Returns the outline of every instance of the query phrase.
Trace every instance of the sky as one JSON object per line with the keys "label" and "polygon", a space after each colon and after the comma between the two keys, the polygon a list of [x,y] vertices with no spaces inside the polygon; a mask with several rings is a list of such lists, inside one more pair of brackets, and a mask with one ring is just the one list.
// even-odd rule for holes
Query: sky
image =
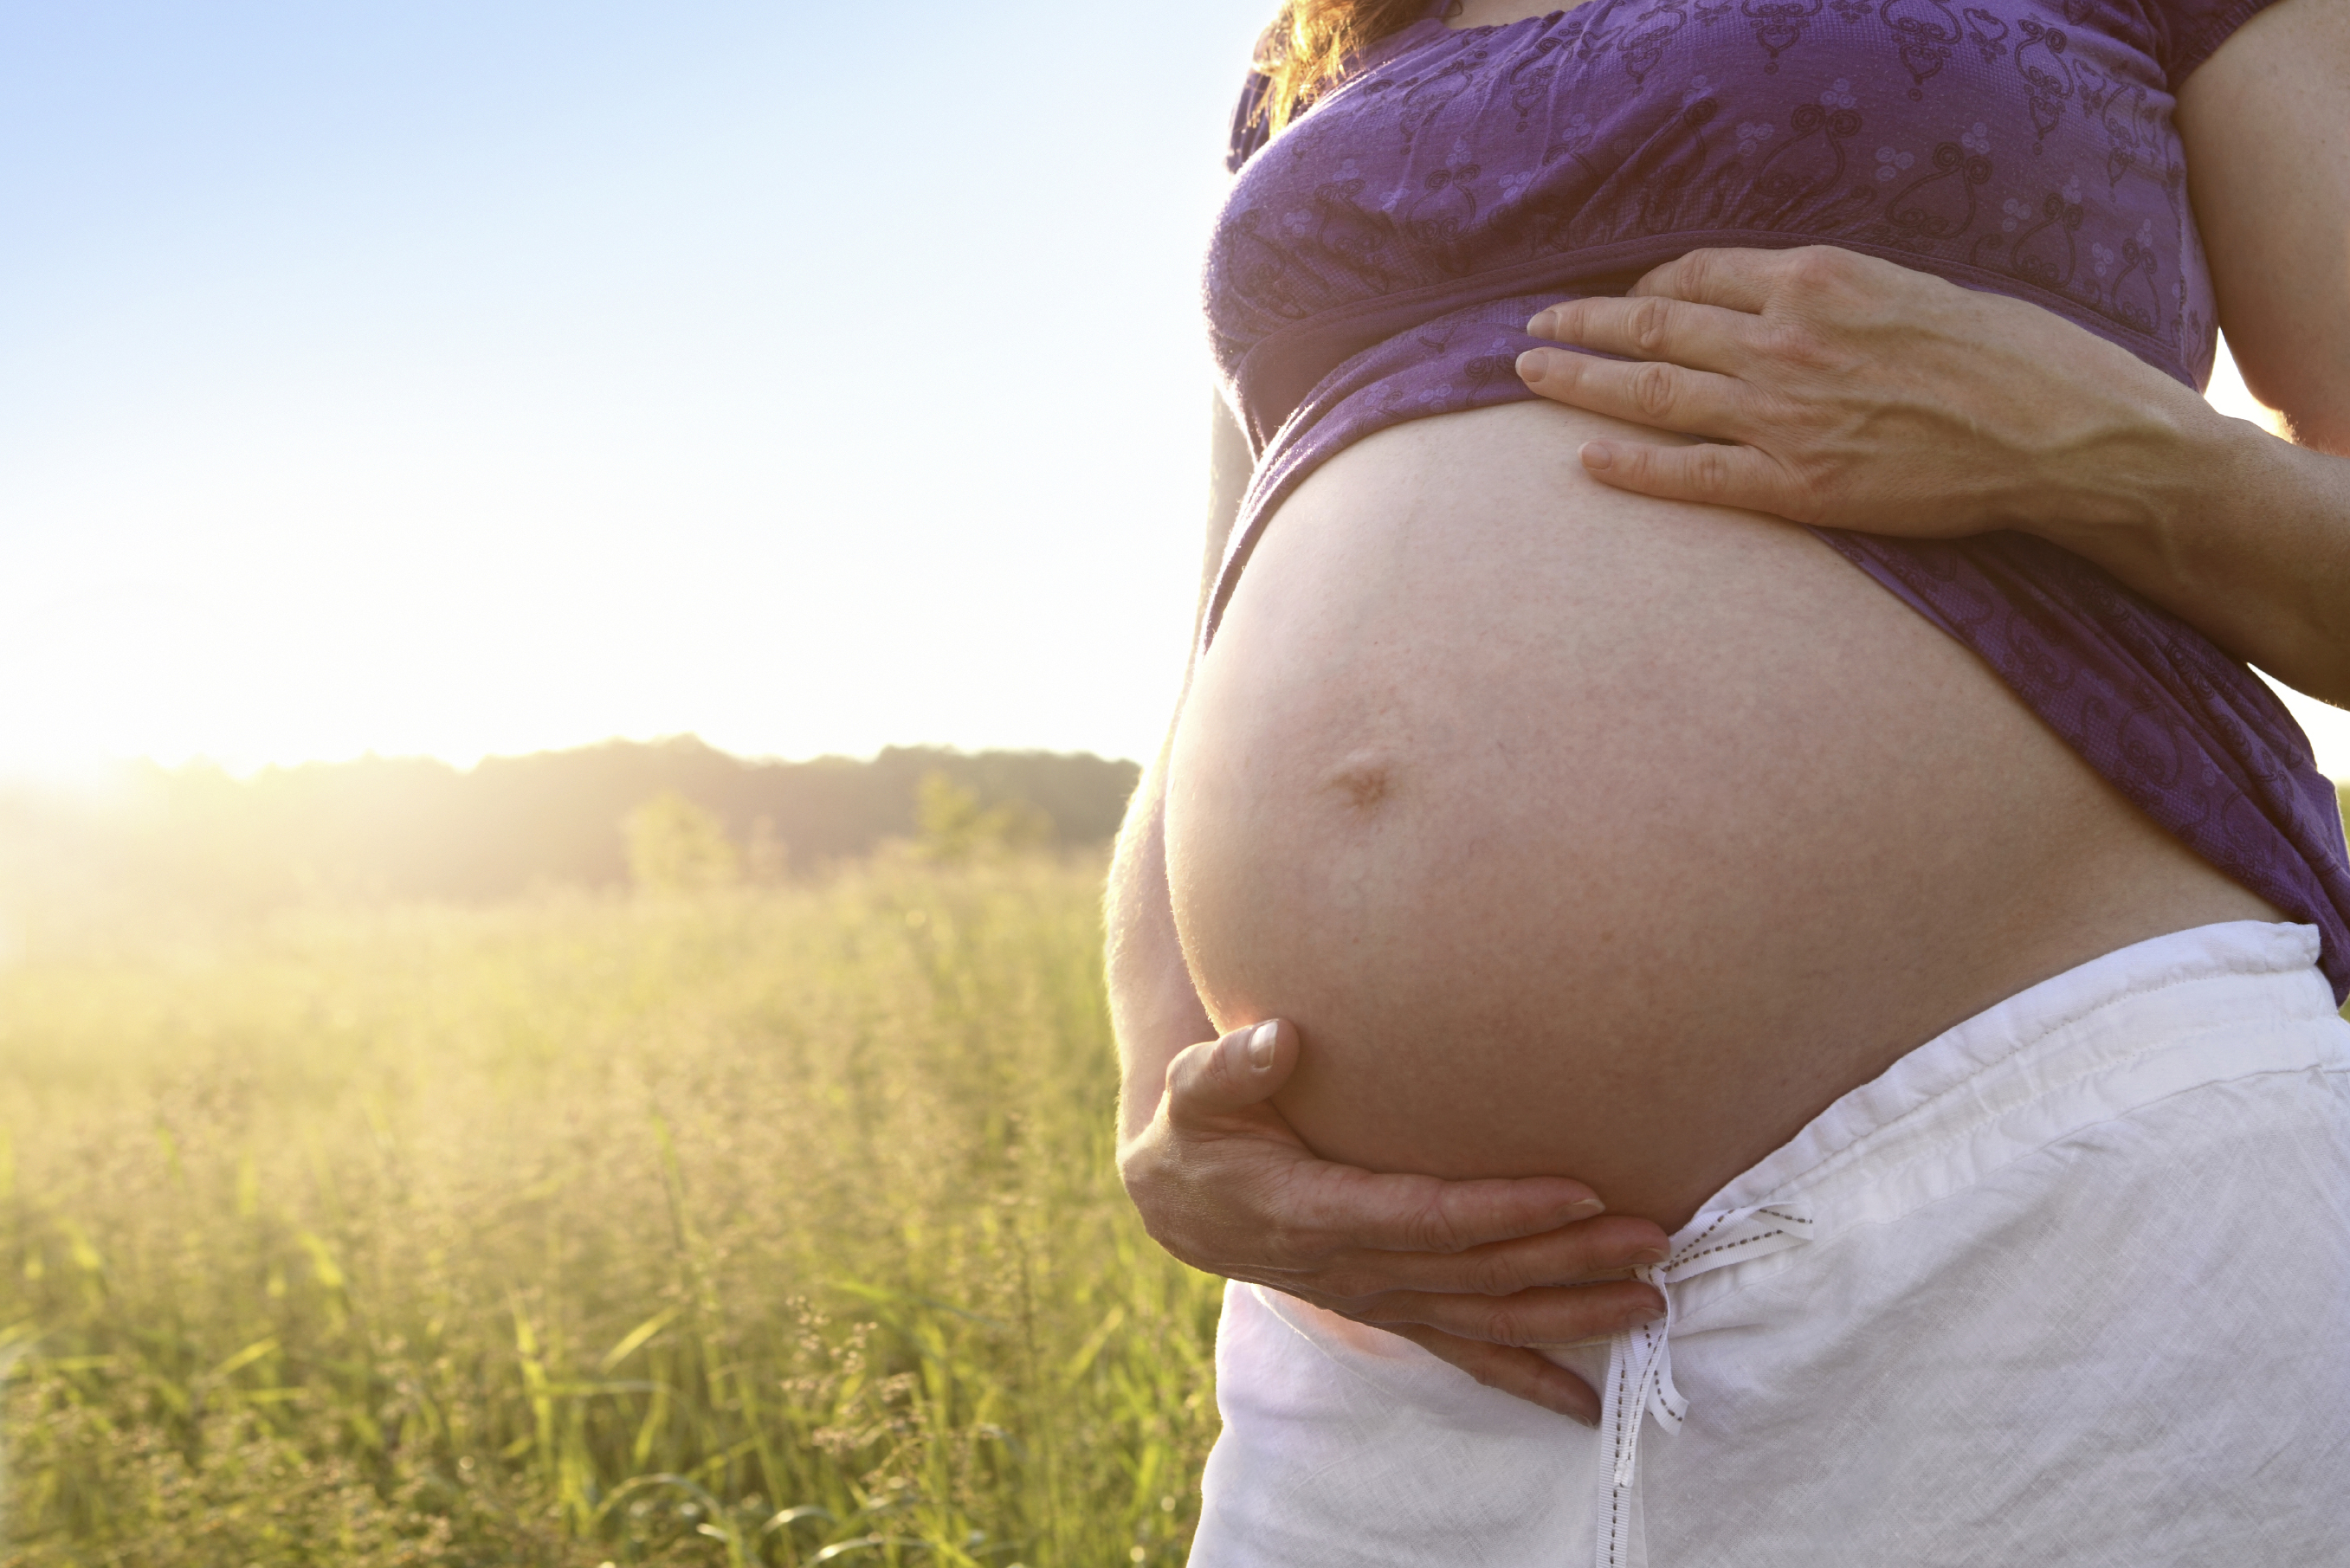
{"label": "sky", "polygon": [[[0,5],[0,772],[59,769],[100,757],[211,758],[235,768],[372,752],[471,761],[484,754],[689,732],[746,755],[865,754],[891,742],[1150,753],[1173,698],[1197,584],[1209,390],[1195,288],[1232,91],[1270,0],[853,7],[709,0],[659,6],[594,0],[109,1],[106,5]],[[2302,703],[2330,772],[2350,776],[2350,715]]]}
{"label": "sky", "polygon": [[0,767],[88,754],[208,755],[237,765],[375,752],[450,756],[692,731],[730,750],[795,756],[922,742],[1139,753],[1155,746],[1179,679],[1198,573],[1210,390],[1195,286],[1232,100],[1266,0],[1189,0],[1184,5],[612,4],[593,0],[235,0],[213,5],[116,0],[0,10]]}

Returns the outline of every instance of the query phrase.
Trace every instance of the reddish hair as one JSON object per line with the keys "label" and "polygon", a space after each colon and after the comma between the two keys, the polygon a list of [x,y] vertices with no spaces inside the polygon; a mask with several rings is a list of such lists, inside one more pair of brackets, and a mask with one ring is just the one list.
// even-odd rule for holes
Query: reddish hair
{"label": "reddish hair", "polygon": [[1428,0],[1284,0],[1280,12],[1258,42],[1255,66],[1272,83],[1262,109],[1273,131],[1278,130],[1342,75],[1349,59],[1369,45],[1403,29],[1426,13]]}

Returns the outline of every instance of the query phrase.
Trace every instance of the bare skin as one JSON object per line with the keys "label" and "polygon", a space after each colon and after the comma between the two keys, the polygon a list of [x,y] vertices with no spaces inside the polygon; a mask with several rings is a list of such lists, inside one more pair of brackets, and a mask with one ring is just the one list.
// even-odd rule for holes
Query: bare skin
{"label": "bare skin", "polygon": [[1626,364],[1544,348],[1528,352],[1519,369],[1532,389],[1570,406],[1711,440],[1699,448],[1604,438],[1585,444],[1586,471],[1609,485],[1656,496],[1746,507],[1807,523],[1933,538],[2012,526],[2038,533],[2092,560],[2286,683],[2337,704],[2350,704],[2350,9],[2321,0],[2291,0],[2253,18],[2183,88],[2178,108],[2195,197],[2230,348],[2255,394],[2286,414],[2294,441],[2219,414],[2192,391],[2123,350],[2079,330],[2052,331],[2037,308],[1839,250],[1697,252],[1655,270],[1624,298],[1565,302],[1529,324],[1534,334],[1648,362]]}
{"label": "bare skin", "polygon": [[1343,452],[1300,487],[1260,542],[1192,682],[1169,763],[1165,846],[1172,905],[1191,976],[1220,1029],[1278,1016],[1297,1025],[1310,1049],[1275,1105],[1317,1153],[1367,1168],[1470,1179],[1572,1171],[1620,1209],[1676,1229],[1711,1195],[1843,1095],[1940,1031],[2041,980],[2135,940],[2213,920],[2278,917],[2131,807],[2036,720],[1980,660],[1801,530],[1745,513],[1628,494],[1588,479],[1575,456],[1582,439],[1627,428],[1546,403],[1522,403],[1397,425]]}
{"label": "bare skin", "polygon": [[[1612,602],[1578,603],[1564,630],[1530,614],[1444,534],[1492,526],[1490,510],[1443,522],[1441,485],[1415,488],[1407,470],[1383,470],[1374,441],[1326,470],[1329,504],[1385,507],[1381,549],[1349,558],[1308,487],[1283,513],[1241,585],[1235,614],[1261,574],[1284,554],[1288,587],[1256,618],[1257,655],[1286,671],[1258,698],[1288,716],[1266,726],[1233,696],[1211,700],[1237,712],[1201,715],[1220,679],[1204,666],[1176,736],[1177,877],[1207,990],[1228,1019],[1292,993],[1327,1018],[1335,1056],[1318,1088],[1324,1026],[1281,1031],[1263,1064],[1211,1019],[1181,962],[1176,905],[1164,882],[1169,758],[1162,755],[1138,796],[1111,886],[1113,1003],[1128,1068],[1121,1162],[1147,1222],[1179,1257],[1399,1328],[1481,1378],[1565,1413],[1589,1416],[1590,1392],[1543,1358],[1516,1347],[1605,1333],[1617,1325],[1627,1292],[1549,1289],[1629,1262],[1639,1220],[1589,1216],[1590,1189],[1562,1179],[1434,1182],[1426,1172],[1574,1168],[1618,1209],[1670,1218],[1711,1179],[1675,1172],[1657,1144],[1701,1125],[1727,1142],[1695,1157],[1741,1160],[1727,1151],[1893,1049],[1875,1030],[1914,1033],[1966,1005],[1969,989],[2077,962],[2066,946],[2131,939],[2111,909],[2167,910],[2154,923],[2269,913],[2233,886],[2199,885],[2093,779],[2065,778],[1996,691],[1971,691],[1898,630],[1880,650],[1844,641],[1846,602],[1814,566],[1902,610],[1846,565],[1806,560],[1778,524],[1740,518],[1765,542],[1703,541],[1738,514],[1688,504],[1665,529],[1687,550],[1762,569],[1771,594],[1837,619],[1838,631],[1772,647],[1766,626],[1707,622],[1676,639],[1627,627],[1661,661],[1627,663],[1665,688],[1656,714],[1687,722],[1687,702],[1717,688],[1745,694],[1694,736],[1652,722],[1655,740],[1701,774],[1717,722],[1734,729],[1777,703],[1734,763],[1772,780],[1803,776],[1815,732],[1786,744],[1789,680],[1825,679],[1916,727],[1914,702],[1933,701],[1982,726],[1959,751],[2012,763],[2028,799],[2084,830],[2053,850],[2106,880],[2095,909],[2069,906],[2064,889],[2040,888],[1922,961],[1884,968],[1883,954],[1918,951],[1873,928],[1851,933],[1881,961],[1818,976],[1855,996],[1753,994],[1780,1028],[1808,1018],[1821,1026],[1777,1054],[1742,1054],[1740,1021],[1680,991],[1711,990],[1747,947],[1838,919],[1839,886],[1912,938],[1931,938],[1948,909],[1916,907],[1879,886],[1926,888],[1927,904],[1978,908],[1988,884],[1952,897],[1987,829],[1986,854],[2031,860],[2033,828],[1979,808],[2017,803],[2003,786],[1969,799],[1965,778],[1932,780],[1930,832],[1909,828],[1878,849],[1925,857],[1888,865],[1831,834],[1825,850],[1845,858],[1835,878],[1787,847],[1818,825],[1752,812],[1750,794],[1610,753],[1606,736],[1535,766],[1512,755],[1528,738],[1457,700],[1481,667],[1523,709],[1589,718],[1621,685],[1595,690],[1565,649],[1605,624]],[[2193,186],[2232,343],[2256,391],[2285,409],[2307,445],[2262,447],[2248,428],[2217,431],[2172,388],[2123,379],[2099,406],[2126,437],[2074,450],[2066,493],[2093,498],[2043,519],[1994,513],[1976,525],[2034,526],[2095,557],[2229,644],[2298,682],[2337,696],[2347,667],[2339,610],[2349,487],[2337,459],[2350,423],[2350,195],[2337,139],[2350,49],[2337,7],[2293,0],[2255,19],[2189,82],[2182,108]],[[1846,354],[1850,381],[1809,380],[1774,337],[1734,367],[1703,361],[1682,342],[1649,356],[1666,367],[1735,379],[1771,400],[1742,431],[1682,425],[1746,443],[1811,490],[1715,490],[1706,497],[1802,515],[1807,495],[1860,520],[1909,514],[1898,482],[1991,400],[2078,403],[2076,393],[2115,379],[2085,335],[2042,315],[2027,321],[2033,354],[2020,381],[1992,320],[1981,356],[1940,354],[1932,302],[1856,284],[1810,324],[1831,348],[1866,337],[1870,352]],[[1426,422],[1493,462],[1527,469],[1553,529],[1633,593],[1653,569],[1616,550],[1629,514],[1609,514],[1597,491],[1690,495],[1669,477],[1682,447],[1624,426],[1572,423],[1610,408],[1603,384],[1529,378],[1537,391],[1584,404],[1538,441],[1511,409]],[[1724,900],[1682,909],[1654,896],[1641,853],[1697,840],[1729,844],[1777,868]],[[1502,660],[1453,631],[1454,620],[1399,624],[1391,607],[1492,594],[1517,658]],[[1863,417],[1898,400],[1865,371],[1931,363],[1898,400],[1949,413],[1896,442]],[[1449,895],[1448,854],[1483,896],[1440,901],[1433,914],[1382,914],[1386,898]],[[1619,947],[1668,974],[1643,1000],[1588,948]],[[1382,1176],[1314,1156],[1300,1129],[1388,1170],[1398,1146],[1422,1174]],[[1497,784],[1505,793],[1470,802],[1484,830],[1414,803]],[[1590,1141],[1550,1164],[1516,1164],[1502,1128],[1529,1147],[1543,1137]],[[1482,1098],[1462,1084],[1506,1062],[1523,1033],[1545,1044]],[[2260,200],[2282,174],[2264,149],[2304,146],[2287,201]],[[1766,318],[1767,301],[1718,298],[1666,281],[1656,292]],[[1500,22],[1555,8],[1465,2],[1457,23]],[[1758,1094],[1690,1083],[1711,1062],[1759,1083]],[[1217,769],[1268,777],[1270,800],[1228,794]],[[2178,441],[2148,488],[2143,437],[2166,431]],[[1950,743],[1929,725],[1883,779]],[[1748,657],[1708,671],[1702,644],[1727,637]],[[1609,451],[1610,468],[1571,472],[1576,449]],[[1645,425],[1673,424],[1669,402],[1635,405]],[[1580,814],[1607,831],[1573,836],[1557,820]],[[1563,330],[1562,340],[1594,343],[1604,320]],[[1389,700],[1367,702],[1364,682],[1386,680]],[[1741,837],[1725,822],[1762,825],[1763,838]],[[1821,431],[1852,435],[1839,445],[1814,440]]]}

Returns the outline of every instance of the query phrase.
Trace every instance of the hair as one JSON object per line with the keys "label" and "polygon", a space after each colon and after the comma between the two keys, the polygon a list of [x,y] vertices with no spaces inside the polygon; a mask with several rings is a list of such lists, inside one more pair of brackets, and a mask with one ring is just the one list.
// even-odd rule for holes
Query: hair
{"label": "hair", "polygon": [[1403,29],[1426,13],[1428,0],[1284,0],[1280,12],[1258,42],[1254,66],[1271,83],[1259,110],[1275,133],[1343,74],[1350,59],[1369,45]]}

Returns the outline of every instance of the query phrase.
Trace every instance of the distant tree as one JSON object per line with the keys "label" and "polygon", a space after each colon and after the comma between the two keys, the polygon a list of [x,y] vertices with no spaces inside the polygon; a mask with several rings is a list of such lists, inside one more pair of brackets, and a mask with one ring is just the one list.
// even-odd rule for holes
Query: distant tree
{"label": "distant tree", "polygon": [[790,846],[776,833],[774,821],[769,815],[760,815],[754,819],[744,861],[745,873],[750,880],[763,884],[775,884],[784,880],[790,867]]}
{"label": "distant tree", "polygon": [[741,856],[718,815],[673,791],[665,791],[633,809],[622,823],[631,879],[638,889],[654,892],[689,892],[729,885],[740,880],[743,869]]}
{"label": "distant tree", "polygon": [[1027,801],[1007,801],[983,809],[975,794],[936,769],[920,778],[916,793],[917,846],[926,857],[950,863],[966,860],[978,852],[1039,847],[1052,840],[1054,825],[1048,814]]}
{"label": "distant tree", "polygon": [[[867,759],[829,756],[797,762],[735,757],[686,735],[484,760],[463,771],[432,759],[377,757],[268,769],[243,779],[203,765],[128,768],[105,793],[63,792],[0,776],[0,918],[31,943],[46,931],[128,929],[153,919],[208,921],[290,906],[512,899],[552,888],[702,885],[732,879],[768,884],[847,864],[910,838],[950,858],[1036,843],[1088,850],[1107,846],[1140,771],[1134,763],[1082,754],[891,746]],[[667,794],[692,804],[706,820],[686,828],[669,806],[629,828],[635,812]]]}

